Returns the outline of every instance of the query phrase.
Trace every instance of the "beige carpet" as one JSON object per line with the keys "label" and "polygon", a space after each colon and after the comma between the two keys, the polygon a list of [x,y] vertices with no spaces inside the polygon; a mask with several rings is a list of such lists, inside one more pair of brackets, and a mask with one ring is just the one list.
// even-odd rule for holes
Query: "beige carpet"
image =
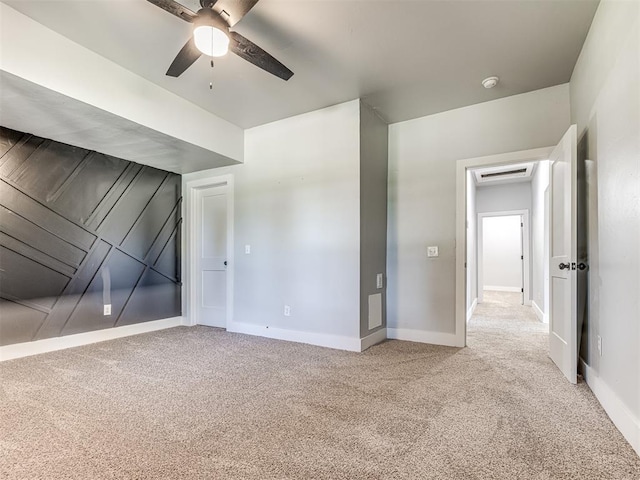
{"label": "beige carpet", "polygon": [[0,479],[550,479],[640,479],[640,460],[614,427],[585,384],[570,386],[546,356],[546,332],[527,307],[510,305],[506,295],[479,306],[470,326],[469,348],[459,349],[390,341],[358,354],[228,333],[204,327],[173,329],[0,364]]}

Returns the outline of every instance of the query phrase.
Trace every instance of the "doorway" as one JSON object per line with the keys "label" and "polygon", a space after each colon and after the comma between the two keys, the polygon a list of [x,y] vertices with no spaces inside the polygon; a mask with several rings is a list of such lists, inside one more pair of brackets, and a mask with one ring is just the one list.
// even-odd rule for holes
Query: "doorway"
{"label": "doorway", "polygon": [[187,218],[187,265],[188,273],[185,277],[188,281],[186,288],[188,299],[187,317],[189,325],[203,325],[222,328],[227,328],[232,319],[233,301],[233,181],[230,175],[207,179],[195,180],[186,184],[186,192],[188,213]]}
{"label": "doorway", "polygon": [[[478,231],[481,227],[478,212],[522,215],[528,207],[505,208],[502,202],[494,202],[486,209],[477,209],[474,204],[480,200],[477,196],[476,181],[473,176],[473,170],[489,169],[486,176],[491,178],[506,166],[514,167],[519,164],[532,163],[548,160],[554,147],[547,147],[457,161],[456,244],[456,312],[456,333],[457,341],[460,346],[466,346],[467,334],[467,324],[480,300],[482,290],[478,284]],[[524,231],[523,250],[528,249],[524,244],[529,240],[529,233]],[[523,269],[524,274],[523,287],[528,280],[531,285],[528,273]],[[525,293],[525,306],[530,298],[535,297],[535,291],[532,295]],[[537,219],[535,212],[528,219],[522,222],[528,225],[530,218]],[[523,168],[514,168],[516,176]],[[514,292],[507,293],[516,294],[520,303],[521,296]],[[526,269],[529,262],[524,262]]]}
{"label": "doorway", "polygon": [[[549,316],[548,334],[549,344],[549,356],[571,384],[577,382],[577,290],[576,269],[586,269],[586,263],[577,263],[577,235],[576,188],[577,180],[576,125],[571,125],[558,144],[554,147],[502,154],[457,161],[456,171],[456,311],[456,343],[465,347],[467,342],[467,311],[469,270],[467,262],[470,253],[468,244],[469,206],[474,201],[475,191],[471,186],[470,177],[472,170],[482,167],[503,168],[522,162],[536,162],[547,159],[550,169],[548,177],[549,184],[548,217],[549,254],[549,302],[547,309]],[[516,174],[524,170],[513,168],[510,174]],[[544,205],[546,192],[540,194]],[[486,176],[493,175],[488,171]]]}
{"label": "doorway", "polygon": [[530,263],[529,240],[530,236],[529,221],[529,212],[525,210],[500,212],[478,213],[477,266],[478,303],[483,303],[485,291],[496,291],[516,293],[521,305],[530,305]]}

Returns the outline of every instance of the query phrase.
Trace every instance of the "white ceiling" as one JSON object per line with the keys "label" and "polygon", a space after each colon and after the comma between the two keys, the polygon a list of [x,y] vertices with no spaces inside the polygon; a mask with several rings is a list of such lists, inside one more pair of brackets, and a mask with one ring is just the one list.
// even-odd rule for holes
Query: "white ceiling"
{"label": "white ceiling", "polygon": [[[190,34],[191,25],[143,0],[2,0],[12,7],[55,31],[244,129],[360,97],[391,123],[568,82],[597,6],[596,0],[261,0],[234,29],[265,49],[296,73],[288,83],[270,75],[232,54],[218,60],[213,70],[214,90],[209,89],[212,72],[207,59],[202,57],[178,79],[163,74]],[[481,79],[497,74],[502,80],[496,88],[487,91],[480,85]],[[195,11],[198,7],[197,0],[181,0],[183,4]]]}

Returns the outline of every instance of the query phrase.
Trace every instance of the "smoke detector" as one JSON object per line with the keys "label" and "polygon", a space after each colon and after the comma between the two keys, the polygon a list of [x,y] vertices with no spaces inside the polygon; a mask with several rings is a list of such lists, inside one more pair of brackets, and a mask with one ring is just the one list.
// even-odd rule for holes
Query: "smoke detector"
{"label": "smoke detector", "polygon": [[483,84],[484,88],[489,89],[495,87],[498,83],[500,78],[496,76],[492,76],[487,78],[482,81],[482,86]]}

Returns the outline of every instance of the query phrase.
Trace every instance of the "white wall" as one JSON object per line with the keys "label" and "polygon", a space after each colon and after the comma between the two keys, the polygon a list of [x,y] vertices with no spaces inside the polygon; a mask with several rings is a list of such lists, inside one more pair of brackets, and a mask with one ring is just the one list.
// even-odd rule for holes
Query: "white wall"
{"label": "white wall", "polygon": [[[568,84],[553,87],[437,114],[391,125],[389,144],[388,327],[429,332],[455,333],[455,223],[456,187],[455,182],[456,160],[501,153],[555,145],[569,126],[569,99]],[[427,245],[439,245],[441,255],[435,259],[427,259],[426,250]],[[421,338],[428,340],[428,333]]]}
{"label": "white wall", "polygon": [[531,182],[517,182],[519,183],[488,186],[479,186],[477,190],[477,213],[483,213],[517,210],[527,210],[531,211]]}
{"label": "white wall", "polygon": [[[603,0],[600,4],[572,76],[570,85],[572,121],[578,124],[579,152],[592,163],[588,184],[589,295],[586,351],[582,355],[587,364],[586,380],[620,430],[640,455],[640,189],[640,2]],[[602,357],[597,352],[597,335],[602,338]]]}
{"label": "white wall", "polygon": [[[353,101],[247,130],[245,137],[245,164],[216,169],[183,176],[183,182],[230,173],[234,175],[235,189],[235,207],[234,321],[261,327],[360,339],[360,256],[359,101]],[[285,304],[291,305],[291,316],[285,317],[282,310]],[[251,244],[251,255],[246,255],[243,248]]]}
{"label": "white wall", "polygon": [[548,215],[549,198],[548,194],[549,178],[549,161],[539,161],[531,185],[531,244],[532,284],[531,293],[533,306],[542,321],[548,322],[548,299],[549,291],[547,287],[549,280],[549,270]]}
{"label": "white wall", "polygon": [[488,290],[498,290],[519,292],[523,285],[523,266],[520,258],[522,254],[521,215],[484,217],[482,229],[483,238],[482,243],[483,269],[483,289]]}

